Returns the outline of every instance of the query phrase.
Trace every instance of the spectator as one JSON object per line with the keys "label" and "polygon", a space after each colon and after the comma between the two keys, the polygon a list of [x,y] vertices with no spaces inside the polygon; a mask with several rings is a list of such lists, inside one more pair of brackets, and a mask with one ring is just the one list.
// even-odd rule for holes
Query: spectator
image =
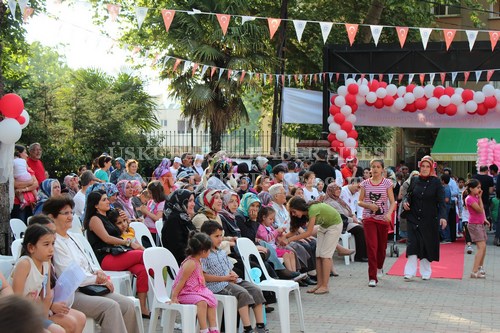
{"label": "spectator", "polygon": [[104,183],[109,182],[109,170],[111,166],[112,162],[112,157],[108,155],[103,154],[97,158],[97,164],[98,168],[99,169],[95,170],[94,174],[100,181]]}
{"label": "spectator", "polygon": [[136,220],[135,211],[132,202],[133,193],[133,189],[131,181],[125,180],[120,180],[116,186],[118,191],[117,200],[115,207],[121,209],[125,214],[129,220]]}
{"label": "spectator", "polygon": [[133,159],[129,159],[126,163],[126,172],[123,172],[118,179],[118,181],[123,180],[138,180],[141,184],[141,185],[144,189],[147,185],[140,174],[136,171],[138,171],[138,163],[137,161]]}
{"label": "spectator", "polygon": [[174,158],[171,168],[170,166],[170,170],[174,179],[176,179],[178,171],[181,165],[182,161],[180,158],[181,157],[174,157]]}
{"label": "spectator", "polygon": [[450,208],[449,212],[447,216],[447,222],[449,227],[450,233],[450,238],[451,242],[455,242],[457,233],[456,230],[456,224],[457,216],[456,214],[458,202],[460,199],[460,192],[457,184],[455,180],[452,175],[451,168],[445,167],[443,170],[443,174],[446,174],[450,176],[449,187],[451,194]]}
{"label": "spectator", "polygon": [[284,175],[284,179],[287,185],[288,190],[295,185],[299,180],[298,174],[299,173],[295,172],[296,167],[297,167],[295,162],[288,162],[287,166],[288,170],[288,172]]}
{"label": "spectator", "polygon": [[73,199],[75,204],[74,210],[74,214],[80,218],[80,221],[83,217],[84,210],[85,206],[86,194],[87,189],[98,181],[99,181],[90,170],[85,170],[81,175],[80,179],[80,183],[82,187],[76,194]]}
{"label": "spectator", "polygon": [[11,295],[4,297],[0,297],[0,326],[4,332],[29,333],[42,333],[46,332],[44,329],[44,325],[43,317],[40,310],[33,302],[21,297],[17,295]]}
{"label": "spectator", "polygon": [[79,188],[79,176],[74,173],[72,173],[64,177],[64,183],[66,186],[67,192],[70,197],[73,198],[80,189]]}
{"label": "spectator", "polygon": [[33,170],[39,185],[47,178],[46,173],[43,162],[41,161],[42,151],[41,145],[38,143],[33,143],[28,147],[29,155],[27,162],[28,166]]}
{"label": "spectator", "polygon": [[327,161],[327,150],[319,150],[317,153],[317,158],[314,164],[312,164],[308,171],[313,171],[317,178],[320,178],[327,186],[330,182],[334,182],[336,179],[336,174],[334,170]]}
{"label": "spectator", "polygon": [[202,178],[204,174],[204,168],[203,170],[202,164],[204,160],[204,156],[200,154],[196,154],[195,157],[194,161],[193,166],[194,171],[200,175]]}
{"label": "spectator", "polygon": [[342,185],[347,185],[349,182],[351,177],[352,177],[356,176],[357,168],[357,161],[356,157],[350,156],[346,158],[346,164],[341,170],[342,175],[344,180],[344,184]]}
{"label": "spectator", "polygon": [[47,201],[50,197],[57,196],[61,195],[61,186],[58,180],[49,178],[45,180],[41,183],[40,188],[38,192],[38,198],[37,203],[34,209],[34,215],[38,214],[42,211],[42,207],[45,201]]}
{"label": "spectator", "polygon": [[[152,235],[155,242],[157,238],[157,232],[155,224],[156,221],[162,218],[165,202],[165,196],[163,187],[160,181],[153,181],[148,184],[147,188],[151,195],[152,199],[148,201],[146,206],[141,206],[140,210],[144,217],[144,223],[148,228]],[[152,243],[151,246],[155,246]]]}
{"label": "spectator", "polygon": [[162,161],[154,171],[152,176],[152,180],[158,180],[162,183],[164,190],[165,195],[168,196],[175,188],[175,183],[174,178],[170,170],[170,166],[171,162],[168,158],[164,158]]}
{"label": "spectator", "polygon": [[22,164],[27,164],[26,160],[28,159],[25,146],[20,145],[15,145],[14,172],[14,187],[16,195],[14,198],[14,205],[11,214],[11,218],[18,218],[27,223],[27,219],[33,214],[33,206],[36,202],[38,194],[36,190],[38,188],[39,184],[35,176],[35,172],[28,166],[25,167],[29,175],[29,180],[27,177],[25,182],[20,177],[16,177],[16,169],[15,165],[17,161]]}
{"label": "spectator", "polygon": [[478,180],[481,184],[482,194],[481,198],[483,202],[484,210],[487,219],[490,219],[490,206],[489,197],[491,193],[494,193],[494,183],[491,176],[488,175],[488,166],[480,166],[479,173],[473,176],[473,178]]}
{"label": "spectator", "polygon": [[117,184],[119,178],[124,171],[125,169],[125,161],[123,158],[119,157],[115,159],[115,168],[111,173],[110,178],[110,182],[114,184]]}

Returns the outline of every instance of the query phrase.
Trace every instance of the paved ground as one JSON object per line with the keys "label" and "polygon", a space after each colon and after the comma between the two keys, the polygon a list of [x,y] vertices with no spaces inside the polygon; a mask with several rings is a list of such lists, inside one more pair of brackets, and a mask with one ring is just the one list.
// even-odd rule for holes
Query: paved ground
{"label": "paved ground", "polygon": [[[335,258],[335,264],[340,276],[331,278],[331,293],[326,295],[311,295],[306,293],[306,288],[301,288],[301,292],[307,332],[321,333],[328,332],[500,332],[500,257],[500,247],[488,245],[485,266],[487,273],[487,280],[470,279],[470,274],[474,256],[466,254],[463,280],[439,279],[432,279],[428,281],[417,280],[413,282],[404,282],[402,277],[385,276],[376,288],[368,288],[367,283],[367,263],[353,263],[345,267],[343,259]],[[277,310],[268,315],[268,326],[271,332],[280,332]],[[295,304],[291,303],[291,332],[299,332],[299,328]],[[396,258],[387,256],[385,269],[387,272]],[[404,245],[399,245],[400,249],[404,252]],[[145,321],[146,333],[149,322]],[[157,332],[162,332],[159,325]]]}

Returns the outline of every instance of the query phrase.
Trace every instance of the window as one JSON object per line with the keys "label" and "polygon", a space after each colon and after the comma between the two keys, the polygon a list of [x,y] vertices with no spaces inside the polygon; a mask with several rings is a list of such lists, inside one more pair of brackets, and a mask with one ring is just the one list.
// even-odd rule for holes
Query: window
{"label": "window", "polygon": [[177,128],[178,133],[182,134],[187,133],[189,129],[188,126],[188,122],[185,120],[178,120],[178,123]]}
{"label": "window", "polygon": [[168,125],[168,121],[166,120],[161,120],[161,126],[163,127],[167,127]]}
{"label": "window", "polygon": [[461,11],[457,4],[456,6],[451,6],[443,5],[437,4],[439,5],[435,5],[432,9],[434,15],[439,16],[445,16],[460,15]]}
{"label": "window", "polygon": [[500,18],[500,0],[496,0],[496,1],[490,4],[490,18]]}

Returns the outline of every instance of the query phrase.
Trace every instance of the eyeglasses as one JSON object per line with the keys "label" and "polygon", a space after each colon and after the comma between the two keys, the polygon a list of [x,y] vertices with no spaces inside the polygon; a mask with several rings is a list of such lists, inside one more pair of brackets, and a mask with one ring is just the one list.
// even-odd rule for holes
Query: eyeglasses
{"label": "eyeglasses", "polygon": [[70,216],[68,215],[73,215],[73,211],[68,211],[66,212],[59,212],[59,215]]}

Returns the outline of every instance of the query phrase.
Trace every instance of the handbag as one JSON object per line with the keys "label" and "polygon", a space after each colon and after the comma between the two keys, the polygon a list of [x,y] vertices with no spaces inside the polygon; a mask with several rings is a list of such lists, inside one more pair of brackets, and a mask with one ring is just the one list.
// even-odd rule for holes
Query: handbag
{"label": "handbag", "polygon": [[110,293],[110,289],[107,286],[103,285],[86,285],[88,286],[80,287],[78,289],[79,291],[87,295],[94,296],[102,296],[107,294]]}
{"label": "handbag", "polygon": [[401,204],[404,205],[404,203],[408,203],[406,204],[410,205],[410,209],[405,211],[404,206],[400,214],[400,219],[407,219],[411,209],[411,199],[412,194],[415,184],[415,183],[413,180],[413,178],[410,179],[410,184],[407,192]]}
{"label": "handbag", "polygon": [[132,250],[132,248],[125,246],[121,245],[117,245],[115,246],[111,246],[99,249],[98,251],[99,253],[103,253],[110,254],[114,256],[122,254],[127,252],[130,250]]}

